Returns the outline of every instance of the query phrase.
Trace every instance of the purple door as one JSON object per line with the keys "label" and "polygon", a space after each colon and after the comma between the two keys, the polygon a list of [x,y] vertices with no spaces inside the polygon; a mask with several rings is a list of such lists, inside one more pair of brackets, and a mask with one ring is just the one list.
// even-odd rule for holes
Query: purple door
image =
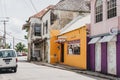
{"label": "purple door", "polygon": [[106,74],[107,72],[107,43],[101,43],[101,72]]}
{"label": "purple door", "polygon": [[120,35],[118,35],[117,38],[117,43],[116,41],[117,47],[117,49],[116,54],[117,52],[116,56],[117,54],[117,76],[119,76],[120,78]]}
{"label": "purple door", "polygon": [[95,71],[95,44],[90,44],[90,69],[93,71]]}

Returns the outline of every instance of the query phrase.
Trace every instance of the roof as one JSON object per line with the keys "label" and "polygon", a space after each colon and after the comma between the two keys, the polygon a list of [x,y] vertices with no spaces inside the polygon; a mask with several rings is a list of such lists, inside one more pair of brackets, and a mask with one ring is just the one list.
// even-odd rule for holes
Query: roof
{"label": "roof", "polygon": [[0,51],[6,51],[11,50],[15,51],[15,49],[0,49]]}
{"label": "roof", "polygon": [[73,20],[62,29],[60,31],[60,35],[61,35],[68,32],[72,31],[76,29],[78,29],[86,25],[86,24],[90,24],[90,15],[86,15],[88,16],[82,17],[80,16],[76,18]]}
{"label": "roof", "polygon": [[57,4],[55,5],[54,9],[61,10],[66,10],[75,11],[86,12],[90,12],[90,0],[62,0]]}
{"label": "roof", "polygon": [[31,18],[42,18],[48,11],[54,7],[54,5],[49,5],[49,6],[42,10],[36,14],[30,17]]}
{"label": "roof", "polygon": [[23,24],[22,29],[22,30],[27,29],[25,28],[30,26],[30,23],[26,22],[28,23]]}

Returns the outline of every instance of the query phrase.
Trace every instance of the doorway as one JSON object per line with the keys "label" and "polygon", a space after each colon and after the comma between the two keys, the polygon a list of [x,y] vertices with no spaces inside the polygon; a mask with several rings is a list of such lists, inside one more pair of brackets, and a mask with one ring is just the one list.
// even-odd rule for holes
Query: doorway
{"label": "doorway", "polygon": [[61,44],[61,62],[64,62],[64,44]]}

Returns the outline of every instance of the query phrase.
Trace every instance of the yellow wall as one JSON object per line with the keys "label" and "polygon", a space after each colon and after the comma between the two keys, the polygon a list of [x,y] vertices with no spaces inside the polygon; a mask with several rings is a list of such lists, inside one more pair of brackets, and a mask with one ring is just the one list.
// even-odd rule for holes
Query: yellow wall
{"label": "yellow wall", "polygon": [[[87,64],[86,60],[87,62],[86,57],[87,59],[86,50],[86,38],[87,40],[86,35],[86,27],[82,27],[82,28],[69,32],[62,35],[60,36],[64,36],[68,38],[66,39],[68,40],[64,43],[64,64],[66,64],[72,66],[78,67],[82,69],[86,69],[87,68]],[[68,41],[72,41],[73,40],[80,40],[80,55],[76,55],[72,54],[73,55],[68,54],[68,49],[67,48],[68,42],[66,42]],[[59,55],[61,54],[59,53],[58,53]]]}
{"label": "yellow wall", "polygon": [[[58,57],[60,56],[57,54],[61,52],[59,52],[60,50],[58,48],[59,44],[56,42],[57,38],[57,36],[59,33],[59,31],[57,30],[51,30],[50,35],[50,62],[51,64],[55,63],[59,61]],[[56,54],[56,57],[54,57],[54,54]]]}

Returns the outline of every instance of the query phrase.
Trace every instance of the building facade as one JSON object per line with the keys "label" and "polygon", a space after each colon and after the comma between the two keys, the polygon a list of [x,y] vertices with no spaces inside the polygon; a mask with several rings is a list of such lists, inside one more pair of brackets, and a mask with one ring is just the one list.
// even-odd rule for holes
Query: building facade
{"label": "building facade", "polygon": [[120,56],[119,53],[120,55],[119,47],[120,49],[120,36],[119,32],[120,28],[120,9],[119,4],[120,6],[120,0],[91,0],[91,21],[90,34],[90,38],[89,45],[90,51],[89,56],[90,54],[89,63],[89,69],[93,71],[96,71],[109,74],[120,76],[120,64],[119,60]]}
{"label": "building facade", "polygon": [[54,44],[56,44],[56,46],[54,45],[56,48],[55,48],[56,50],[54,54],[51,53],[51,55],[52,57],[50,58],[58,63],[60,63],[76,67],[83,69],[87,69],[87,45],[86,47],[87,43],[87,26],[86,24],[90,23],[90,16],[82,17],[80,16],[78,17],[73,20],[62,29],[61,29],[59,34],[58,34],[57,38],[54,38]]}

